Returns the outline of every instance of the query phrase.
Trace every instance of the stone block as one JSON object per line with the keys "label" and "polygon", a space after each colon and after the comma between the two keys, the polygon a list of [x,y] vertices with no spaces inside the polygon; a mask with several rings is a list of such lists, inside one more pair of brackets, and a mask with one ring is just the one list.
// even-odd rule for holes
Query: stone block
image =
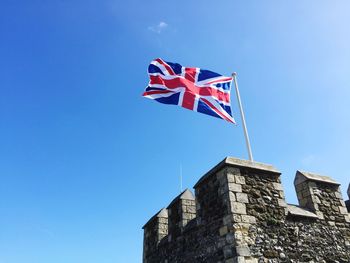
{"label": "stone block", "polygon": [[318,174],[301,171],[297,171],[296,176],[294,181],[294,185],[304,184],[307,183],[313,187],[316,187],[316,182],[320,182],[324,184],[335,185],[339,185],[339,183],[327,176],[320,175]]}
{"label": "stone block", "polygon": [[280,198],[284,199],[285,197],[284,191],[279,191],[279,194]]}
{"label": "stone block", "polygon": [[247,194],[243,193],[236,193],[236,201],[238,202],[245,203],[249,203],[248,196]]}
{"label": "stone block", "polygon": [[282,207],[287,207],[287,205],[284,199],[278,199],[278,205]]}
{"label": "stone block", "polygon": [[227,182],[230,183],[235,183],[235,175],[231,174],[227,174]]}
{"label": "stone block", "polygon": [[240,184],[232,183],[228,183],[228,189],[233,192],[242,192],[242,186]]}
{"label": "stone block", "polygon": [[[235,245],[241,245],[243,241],[244,237],[243,238],[243,233],[240,231],[235,230],[234,233],[234,239]],[[239,224],[239,223],[235,224],[234,223],[234,227],[236,230],[236,225]]]}
{"label": "stone block", "polygon": [[242,218],[241,215],[233,214],[232,217],[234,223],[238,223],[242,222]]}
{"label": "stone block", "polygon": [[226,242],[229,244],[233,244],[235,239],[234,236],[234,234],[232,233],[228,233],[226,236]]}
{"label": "stone block", "polygon": [[220,240],[219,240],[217,244],[218,248],[221,248],[226,245],[226,240],[224,239]]}
{"label": "stone block", "polygon": [[228,227],[226,226],[224,226],[219,229],[220,236],[226,235],[228,232]]}
{"label": "stone block", "polygon": [[232,201],[236,201],[236,197],[235,193],[234,193],[230,191],[229,194],[229,200]]}
{"label": "stone block", "polygon": [[237,184],[245,184],[245,180],[244,176],[236,175],[235,178]]}
{"label": "stone block", "polygon": [[241,218],[242,222],[245,223],[255,224],[256,222],[256,218],[253,216],[246,215],[242,215]]}
{"label": "stone block", "polygon": [[289,214],[296,216],[306,217],[311,218],[318,218],[318,216],[316,214],[295,205],[289,205],[288,203],[287,208],[287,210]]}
{"label": "stone block", "polygon": [[240,214],[246,214],[246,205],[243,203],[235,202],[231,202],[231,213]]}
{"label": "stone block", "polygon": [[348,213],[347,208],[342,206],[339,206],[339,210],[341,214],[347,215]]}
{"label": "stone block", "polygon": [[318,211],[316,211],[316,213],[319,219],[324,220],[324,216],[322,212]]}
{"label": "stone block", "polygon": [[313,196],[312,199],[313,202],[317,204],[321,204],[321,202],[318,196]]}
{"label": "stone block", "polygon": [[344,216],[345,217],[345,221],[348,223],[350,223],[350,215],[349,214]]}
{"label": "stone block", "polygon": [[283,187],[282,184],[273,182],[273,186],[276,190],[283,191]]}
{"label": "stone block", "polygon": [[231,262],[235,263],[246,263],[244,256],[239,256],[235,258],[234,261]]}
{"label": "stone block", "polygon": [[228,167],[227,170],[227,174],[236,175],[240,175],[240,169],[232,167]]}
{"label": "stone block", "polygon": [[342,194],[341,192],[335,192],[334,195],[335,193],[335,197],[339,199],[343,199]]}
{"label": "stone block", "polygon": [[225,246],[223,250],[224,254],[224,257],[227,258],[232,258],[233,255],[232,246],[228,245],[230,246]]}
{"label": "stone block", "polygon": [[332,206],[332,210],[338,213],[340,213],[340,210],[338,206]]}
{"label": "stone block", "polygon": [[[251,224],[245,223],[236,223],[233,225],[234,231],[235,229],[235,234],[240,233],[246,233],[244,234],[248,233],[249,229],[251,226]],[[236,240],[238,245],[240,243],[237,241],[243,241],[241,240]]]}
{"label": "stone block", "polygon": [[248,246],[236,246],[236,252],[238,256],[249,256],[251,255],[250,250]]}
{"label": "stone block", "polygon": [[323,205],[327,207],[330,207],[330,203],[327,201],[323,201],[322,204]]}
{"label": "stone block", "polygon": [[226,225],[230,225],[233,221],[232,215],[231,214],[226,216],[223,218],[223,224]]}

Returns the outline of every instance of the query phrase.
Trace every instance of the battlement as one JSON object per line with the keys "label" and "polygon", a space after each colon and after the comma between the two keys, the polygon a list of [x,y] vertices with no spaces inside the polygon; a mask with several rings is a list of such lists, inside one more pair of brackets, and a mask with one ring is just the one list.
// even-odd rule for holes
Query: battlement
{"label": "battlement", "polygon": [[[313,173],[297,171],[294,184],[300,205],[286,204],[283,189],[280,178],[281,173],[277,169],[270,165],[228,157],[213,168],[201,178],[194,186],[195,196],[187,189],[173,200],[167,208],[163,209],[150,219],[144,227],[144,263],[159,262],[218,262],[222,263],[249,262],[350,262],[350,219],[349,210],[350,201],[344,202],[340,190],[340,185],[330,177],[318,175]],[[348,194],[350,199],[350,184]]]}
{"label": "battlement", "polygon": [[168,241],[171,241],[182,235],[182,233],[188,222],[193,219],[196,215],[195,198],[191,191],[187,189],[174,199],[167,208],[169,217],[168,220],[169,225],[168,232],[169,230],[168,237]]}

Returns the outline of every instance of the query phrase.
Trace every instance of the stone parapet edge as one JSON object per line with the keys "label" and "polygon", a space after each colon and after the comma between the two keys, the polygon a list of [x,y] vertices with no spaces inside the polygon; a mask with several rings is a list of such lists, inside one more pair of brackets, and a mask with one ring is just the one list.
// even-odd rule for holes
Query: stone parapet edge
{"label": "stone parapet edge", "polygon": [[229,165],[233,167],[242,168],[248,168],[256,170],[265,171],[266,171],[280,175],[281,173],[278,169],[271,165],[262,163],[245,160],[232,157],[227,157],[202,176],[194,186],[195,189],[199,184],[200,184],[206,180],[206,178],[215,173],[225,166],[225,165]]}

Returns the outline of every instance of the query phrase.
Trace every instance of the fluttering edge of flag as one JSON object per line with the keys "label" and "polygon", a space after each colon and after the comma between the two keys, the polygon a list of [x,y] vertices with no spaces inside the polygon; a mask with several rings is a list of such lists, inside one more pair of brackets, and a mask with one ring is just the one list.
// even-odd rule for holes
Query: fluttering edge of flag
{"label": "fluttering edge of flag", "polygon": [[230,93],[232,77],[226,77],[214,72],[204,69],[189,67],[184,67],[177,63],[166,62],[159,58],[156,58],[149,64],[148,71],[150,81],[145,91],[142,95],[147,98],[152,99],[165,104],[177,105],[187,109],[220,118],[232,123],[235,123],[231,110],[230,99]]}

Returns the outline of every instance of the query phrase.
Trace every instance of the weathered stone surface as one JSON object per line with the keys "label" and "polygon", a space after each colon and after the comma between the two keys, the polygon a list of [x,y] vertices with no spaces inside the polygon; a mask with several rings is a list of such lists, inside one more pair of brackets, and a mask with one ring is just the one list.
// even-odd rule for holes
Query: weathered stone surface
{"label": "weathered stone surface", "polygon": [[246,207],[244,203],[236,202],[231,202],[231,213],[240,214],[246,214]]}
{"label": "weathered stone surface", "polygon": [[239,184],[245,184],[245,180],[244,176],[236,175],[235,178],[236,183]]}
{"label": "weathered stone surface", "polygon": [[[232,158],[226,158],[199,180],[195,187],[196,199],[184,199],[161,213],[161,217],[155,216],[144,226],[144,263],[185,263],[189,262],[228,263],[242,262],[247,263],[295,263],[300,262],[319,263],[350,263],[350,218],[345,204],[349,205],[349,201],[344,202],[340,193],[339,184],[329,177],[321,176],[305,172],[297,172],[295,186],[300,206],[286,204],[279,171],[269,165],[259,164]],[[171,226],[177,221],[175,231]],[[168,218],[165,213],[170,213]]]}
{"label": "weathered stone surface", "polygon": [[242,203],[249,203],[248,196],[246,193],[236,193],[236,201]]}
{"label": "weathered stone surface", "polygon": [[150,254],[154,253],[157,249],[159,242],[168,235],[168,213],[167,209],[163,208],[156,214],[143,226],[144,232],[144,244],[143,253],[144,261],[149,253]]}
{"label": "weathered stone surface", "polygon": [[317,214],[311,212],[305,209],[299,207],[295,205],[292,205],[288,204],[288,211],[290,215],[295,216],[307,217],[314,218],[318,218]]}
{"label": "weathered stone surface", "polygon": [[339,206],[339,210],[341,214],[346,215],[344,214],[348,214],[347,208],[345,207]]}
{"label": "weathered stone surface", "polygon": [[254,216],[246,215],[241,215],[241,222],[246,223],[252,224],[256,223],[256,218]]}
{"label": "weathered stone surface", "polygon": [[233,183],[229,183],[228,185],[228,189],[233,192],[242,192],[242,186],[239,184]]}
{"label": "weathered stone surface", "polygon": [[176,239],[181,236],[184,228],[190,221],[196,217],[196,210],[195,197],[189,189],[186,189],[171,202],[167,208],[168,214],[168,228],[169,236],[171,236],[171,239]]}
{"label": "weathered stone surface", "polygon": [[251,254],[250,255],[250,250],[248,246],[237,246],[236,248],[236,252],[238,256],[250,256]]}
{"label": "weathered stone surface", "polygon": [[297,174],[294,181],[294,184],[297,185],[307,180],[311,181],[315,181],[332,184],[339,185],[341,185],[340,184],[331,178],[327,176],[317,174],[303,171],[297,171]]}
{"label": "weathered stone surface", "polygon": [[279,206],[283,207],[287,207],[287,205],[284,199],[278,199],[278,202]]}
{"label": "weathered stone surface", "polygon": [[273,183],[273,187],[277,190],[283,191],[284,190],[282,184],[278,183]]}
{"label": "weathered stone surface", "polygon": [[240,168],[244,167],[259,171],[267,171],[272,173],[281,174],[276,168],[271,165],[245,160],[240,159],[231,157],[227,157],[217,165],[208,172],[201,178],[199,180],[194,187],[195,188],[197,187],[196,186],[204,181],[213,174],[217,172],[223,168],[224,167],[232,167],[240,169]]}
{"label": "weathered stone surface", "polygon": [[228,232],[228,227],[226,226],[224,226],[220,228],[219,233],[220,231],[220,236],[226,235]]}

